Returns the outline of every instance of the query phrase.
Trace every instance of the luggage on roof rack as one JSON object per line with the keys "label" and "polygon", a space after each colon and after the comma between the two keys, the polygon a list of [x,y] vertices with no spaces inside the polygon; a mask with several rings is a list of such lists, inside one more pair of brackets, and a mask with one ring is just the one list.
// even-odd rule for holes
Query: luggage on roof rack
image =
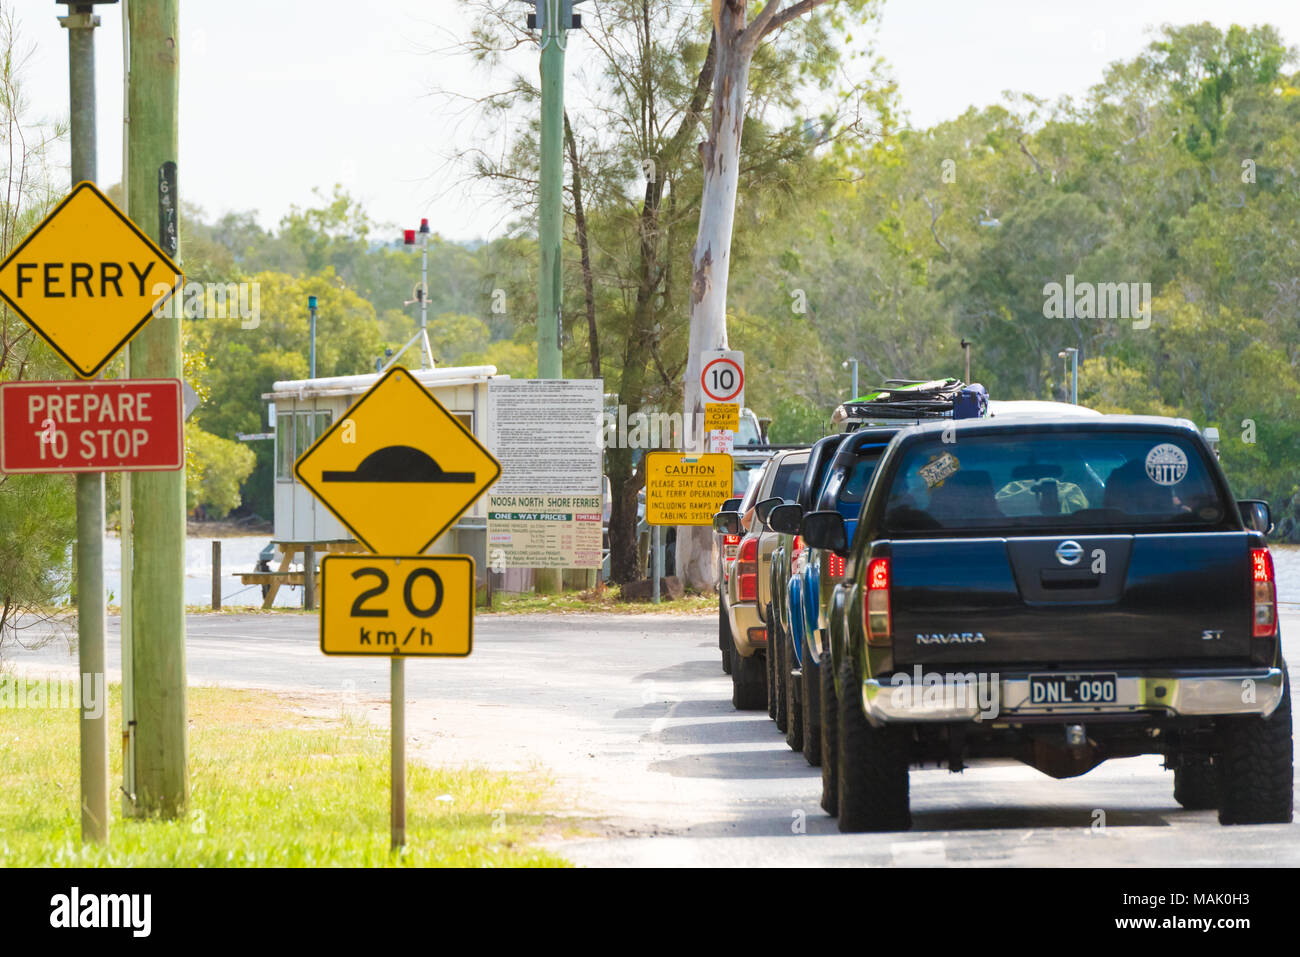
{"label": "luggage on roof rack", "polygon": [[979,383],[969,385],[957,378],[934,380],[914,380],[888,379],[882,388],[840,405],[832,415],[832,426],[843,425],[846,431],[874,422],[895,422],[899,420],[924,420],[944,418],[981,418],[987,414],[988,393]]}

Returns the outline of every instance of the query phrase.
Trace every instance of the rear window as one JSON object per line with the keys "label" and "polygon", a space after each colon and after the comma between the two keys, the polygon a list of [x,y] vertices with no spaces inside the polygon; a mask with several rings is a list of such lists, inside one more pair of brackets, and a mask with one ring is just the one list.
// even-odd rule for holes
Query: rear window
{"label": "rear window", "polygon": [[877,464],[887,444],[883,443],[878,446],[864,448],[852,460],[836,462],[828,474],[818,499],[818,509],[829,510],[850,506],[846,511],[855,517],[869,485]]}
{"label": "rear window", "polygon": [[1065,435],[1058,433],[970,436],[948,445],[937,439],[913,447],[905,453],[890,490],[884,513],[884,529],[891,533],[1013,529],[1069,532],[1108,528],[1179,525],[1214,526],[1225,520],[1225,509],[1198,448],[1182,436],[1153,433],[1075,432]]}
{"label": "rear window", "polygon": [[805,462],[790,462],[779,466],[769,497],[778,497],[784,502],[794,502],[797,497],[799,486],[805,470]]}
{"label": "rear window", "polygon": [[749,464],[736,462],[733,467],[733,497],[747,498],[749,491],[767,463],[766,461]]}

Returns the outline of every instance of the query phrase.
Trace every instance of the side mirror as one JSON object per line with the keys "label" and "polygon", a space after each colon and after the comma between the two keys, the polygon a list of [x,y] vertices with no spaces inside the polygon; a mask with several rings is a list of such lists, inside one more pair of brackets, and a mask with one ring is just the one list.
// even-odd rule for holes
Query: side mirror
{"label": "side mirror", "polygon": [[1237,504],[1242,519],[1247,528],[1260,532],[1266,535],[1270,534],[1273,529],[1270,507],[1266,501],[1260,500],[1240,500]]}
{"label": "side mirror", "polygon": [[725,500],[719,510],[722,512],[737,512],[743,500],[741,497],[733,497]]}
{"label": "side mirror", "polygon": [[772,508],[768,516],[767,526],[772,530],[783,534],[796,535],[800,533],[803,512],[802,507],[796,504],[781,504]]}
{"label": "side mirror", "polygon": [[783,502],[778,496],[764,500],[755,506],[755,516],[762,525],[767,526],[767,520],[772,509]]}
{"label": "side mirror", "polygon": [[735,511],[722,511],[715,514],[713,518],[713,526],[716,532],[732,535],[740,535],[740,514]]}
{"label": "side mirror", "polygon": [[801,534],[805,542],[811,547],[832,551],[843,554],[848,551],[849,545],[846,527],[843,517],[839,511],[814,511],[803,517]]}

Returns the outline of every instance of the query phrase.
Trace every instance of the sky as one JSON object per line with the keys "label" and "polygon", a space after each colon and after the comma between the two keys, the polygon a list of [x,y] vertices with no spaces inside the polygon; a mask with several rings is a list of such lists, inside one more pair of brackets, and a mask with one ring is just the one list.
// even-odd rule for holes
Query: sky
{"label": "sky", "polygon": [[[448,51],[469,32],[463,0],[184,0],[181,11],[180,194],[212,218],[231,211],[252,211],[261,225],[272,229],[292,205],[311,206],[314,187],[328,193],[336,182],[361,201],[374,220],[399,228],[415,226],[423,216],[447,239],[465,240],[500,236],[512,218],[486,188],[467,183],[451,154],[473,148],[497,149],[459,102],[435,91],[451,89],[471,97],[494,88],[493,78]],[[1096,0],[1066,3],[1047,0],[886,0],[874,44],[897,80],[903,108],[914,127],[925,127],[1002,99],[1004,90],[1025,91],[1041,97],[1080,96],[1101,79],[1106,64],[1138,54],[1161,23],[1274,24],[1289,44],[1300,44],[1300,1],[1283,0]],[[68,114],[67,39],[51,0],[0,0],[17,8],[21,42],[33,50],[25,75],[32,116],[53,119]],[[110,186],[121,178],[123,75],[121,4],[98,6],[103,25],[96,33],[99,182]],[[579,31],[571,36],[567,55],[571,97],[589,52]],[[512,61],[527,69],[536,61],[536,51],[523,50]],[[531,7],[519,2],[521,20]]]}

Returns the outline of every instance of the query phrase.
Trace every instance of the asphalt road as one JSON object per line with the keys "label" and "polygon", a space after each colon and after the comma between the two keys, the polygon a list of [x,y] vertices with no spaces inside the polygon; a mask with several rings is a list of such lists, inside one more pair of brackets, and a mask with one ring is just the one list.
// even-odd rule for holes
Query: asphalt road
{"label": "asphalt road", "polygon": [[[955,775],[941,769],[912,772],[913,831],[886,835],[842,835],[819,807],[820,772],[788,749],[764,712],[736,713],[730,705],[730,681],[719,668],[715,616],[490,616],[477,619],[474,655],[468,659],[411,661],[406,668],[411,756],[434,763],[477,764],[503,769],[544,768],[553,774],[563,810],[588,818],[599,837],[565,841],[558,849],[576,863],[594,865],[1121,865],[1202,867],[1300,865],[1300,825],[1221,828],[1213,812],[1185,812],[1172,799],[1172,777],[1154,757],[1112,761],[1080,778],[1060,782],[1017,764],[974,768]],[[327,706],[363,712],[378,722],[387,722],[388,661],[322,657],[318,649],[315,618],[299,615],[207,615],[188,618],[188,670],[191,682],[312,692]],[[13,655],[20,667],[76,669],[64,645]],[[1282,611],[1290,661],[1300,661],[1300,605]],[[117,620],[110,619],[109,668],[118,667]]]}

